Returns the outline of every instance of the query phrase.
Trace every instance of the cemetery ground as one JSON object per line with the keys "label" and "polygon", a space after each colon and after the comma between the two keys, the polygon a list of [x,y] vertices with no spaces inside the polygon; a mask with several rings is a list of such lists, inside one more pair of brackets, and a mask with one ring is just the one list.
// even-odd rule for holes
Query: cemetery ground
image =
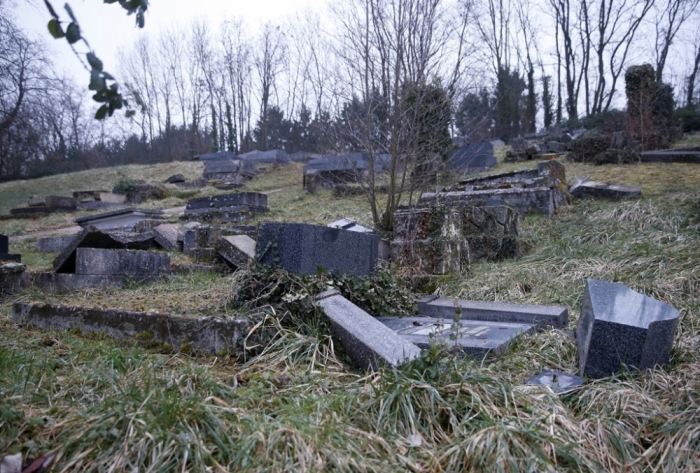
{"label": "cemetery ground", "polygon": [[[565,162],[567,175],[641,186],[642,198],[615,202],[583,199],[561,208],[552,219],[527,215],[520,228],[527,248],[521,260],[476,263],[462,275],[434,277],[420,282],[420,288],[463,299],[568,306],[570,313],[569,329],[576,329],[586,278],[620,282],[677,308],[682,313],[669,366],[646,372],[625,372],[587,384],[565,395],[522,382],[546,368],[578,373],[576,341],[564,331],[552,329],[523,336],[498,357],[479,359],[454,357],[434,346],[424,357],[400,368],[368,373],[355,369],[321,313],[310,308],[313,295],[334,277],[327,275],[309,278],[252,270],[229,274],[184,268],[147,285],[131,284],[121,289],[95,289],[48,295],[30,287],[0,303],[0,456],[21,451],[25,459],[56,452],[52,471],[461,471],[494,469],[498,471],[696,471],[700,466],[700,170],[696,164],[651,164],[595,166]],[[62,332],[17,327],[9,317],[14,300],[171,313],[194,317],[216,314],[236,316],[246,311],[259,322],[248,340],[257,355],[239,359],[173,352],[145,337],[129,342],[74,331]],[[370,213],[362,196],[335,198],[327,189],[310,196],[301,189],[301,165],[295,163],[263,172],[242,190],[269,192],[270,212],[252,221],[277,220],[325,224],[345,216],[370,227]],[[95,170],[0,185],[0,215],[25,202],[31,194],[66,194],[84,187],[110,189],[122,176],[161,181],[177,172],[194,179],[202,164],[189,162]],[[351,289],[365,306],[399,309],[414,303],[400,278],[384,272],[368,284],[360,282]],[[89,213],[75,212],[36,219],[0,219],[0,233],[15,236],[73,225],[72,220]],[[290,288],[284,300],[263,300],[248,310],[232,303],[251,276]],[[35,252],[32,238],[14,243],[10,246],[32,270],[48,270],[54,256]],[[164,200],[147,202],[143,207],[181,207],[189,195],[175,192]],[[502,155],[493,173],[530,167],[532,163],[502,164]],[[175,254],[172,264],[186,268],[188,257]],[[205,187],[197,197],[224,192]]]}

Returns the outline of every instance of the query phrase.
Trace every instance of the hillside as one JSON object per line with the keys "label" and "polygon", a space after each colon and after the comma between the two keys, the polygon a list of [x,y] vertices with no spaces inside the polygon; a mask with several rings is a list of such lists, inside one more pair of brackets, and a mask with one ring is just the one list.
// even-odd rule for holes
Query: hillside
{"label": "hillside", "polygon": [[[168,353],[146,343],[117,341],[98,336],[20,328],[9,320],[14,300],[171,312],[195,317],[214,314],[247,315],[230,303],[237,290],[256,273],[224,274],[196,271],[171,274],[154,283],[117,290],[96,289],[48,295],[31,288],[0,304],[0,455],[21,451],[26,459],[56,450],[55,471],[207,471],[486,471],[694,471],[700,464],[700,218],[700,165],[687,164],[642,164],[598,167],[565,162],[568,180],[576,176],[641,186],[642,198],[628,201],[576,200],[551,219],[528,215],[520,225],[527,252],[520,260],[472,264],[468,273],[434,279],[433,289],[443,295],[477,300],[567,306],[570,314],[569,331],[576,328],[586,278],[618,282],[675,306],[681,313],[670,366],[643,373],[629,372],[589,383],[565,396],[522,382],[544,368],[578,373],[576,341],[559,329],[526,335],[499,357],[486,359],[454,358],[436,348],[423,359],[401,369],[368,374],[355,369],[324,320],[312,315],[276,313],[281,307],[262,307],[255,315],[274,314],[261,323],[272,336],[262,356],[247,360]],[[369,211],[362,197],[334,198],[327,190],[311,196],[302,190],[301,164],[267,170],[247,185],[245,190],[268,192],[270,212],[254,220],[300,221],[323,224],[347,216],[369,226]],[[106,169],[0,184],[0,215],[25,202],[30,195],[66,195],[81,189],[111,189],[121,177],[158,180],[180,172],[189,180],[199,176],[202,164],[190,162]],[[86,212],[35,219],[0,219],[0,233],[15,236],[55,232]],[[36,253],[32,236],[10,246],[33,270],[49,269],[53,255]],[[165,200],[147,202],[147,208],[182,207],[186,199],[174,193]],[[493,172],[531,167],[533,163],[501,164]],[[197,195],[224,193],[207,187]],[[187,256],[176,255],[173,262],[186,264]]]}

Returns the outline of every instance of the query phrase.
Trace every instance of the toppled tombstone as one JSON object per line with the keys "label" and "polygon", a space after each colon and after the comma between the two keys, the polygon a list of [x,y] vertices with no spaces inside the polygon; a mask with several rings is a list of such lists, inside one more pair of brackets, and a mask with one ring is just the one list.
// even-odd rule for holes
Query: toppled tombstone
{"label": "toppled tombstone", "polygon": [[521,150],[511,150],[507,151],[503,162],[513,162],[528,161],[538,159],[539,155],[541,151],[540,147],[536,145],[531,145]]}
{"label": "toppled tombstone", "polygon": [[515,323],[445,319],[429,317],[378,317],[377,320],[408,341],[421,348],[428,349],[434,343],[445,345],[451,349],[457,349],[463,353],[476,357],[482,357],[490,353],[502,353],[519,336],[533,331],[534,325],[523,323]]}
{"label": "toppled tombstone", "polygon": [[86,228],[91,226],[101,230],[123,229],[126,230],[133,229],[136,224],[145,219],[156,220],[162,218],[162,211],[158,210],[141,209],[133,208],[127,208],[79,218],[74,220],[81,227]]}
{"label": "toppled tombstone", "polygon": [[585,178],[575,178],[570,187],[570,194],[575,197],[581,198],[586,197],[597,197],[615,200],[638,197],[641,195],[641,188],[636,186],[631,186],[612,183],[603,183],[595,181],[591,181]]}
{"label": "toppled tombstone", "polygon": [[[133,181],[135,182],[134,188],[126,192],[127,202],[134,204],[138,204],[150,200],[160,200],[166,198],[168,195],[168,191],[166,187],[159,183],[155,182],[149,183],[137,181]],[[115,192],[118,189],[114,189]]]}
{"label": "toppled tombstone", "polygon": [[569,156],[574,162],[593,163],[597,163],[598,155],[609,149],[610,139],[604,135],[596,131],[587,131],[578,136],[575,141],[572,142],[571,149]]}
{"label": "toppled tombstone", "polygon": [[339,338],[355,363],[368,370],[378,370],[382,365],[397,366],[420,356],[420,348],[405,339],[364,311],[346,299],[336,290],[329,290],[318,295],[316,299],[317,303],[331,321],[335,335]]}
{"label": "toppled tombstone", "polygon": [[37,238],[35,243],[35,247],[38,252],[51,253],[59,253],[72,241],[73,237],[44,237],[42,238]]}
{"label": "toppled tombstone", "polygon": [[520,323],[532,324],[541,330],[547,327],[562,328],[566,327],[568,323],[568,308],[561,306],[547,306],[478,301],[446,298],[430,295],[418,301],[418,311],[421,316],[437,318],[467,320]]}
{"label": "toppled tombstone", "polygon": [[700,163],[700,147],[696,147],[694,148],[670,149],[664,150],[646,151],[641,153],[641,161],[647,163],[653,162],[666,163]]}
{"label": "toppled tombstone", "polygon": [[243,340],[250,329],[250,322],[246,320],[214,317],[190,317],[150,312],[139,312],[108,309],[76,307],[44,304],[14,303],[12,309],[12,321],[18,324],[56,330],[66,330],[77,328],[86,333],[102,333],[115,338],[137,338],[170,345],[175,351],[196,349],[214,355],[230,353],[236,355],[242,354]]}
{"label": "toppled tombstone", "polygon": [[225,223],[236,222],[250,218],[253,213],[263,213],[268,211],[267,198],[266,194],[251,192],[236,193],[192,199],[187,201],[183,219],[196,219],[201,221]]}
{"label": "toppled tombstone", "polygon": [[186,181],[185,176],[181,174],[176,174],[167,178],[163,183],[170,184],[182,183]]}
{"label": "toppled tombstone", "polygon": [[256,243],[253,239],[246,235],[233,235],[231,236],[221,236],[218,240],[215,248],[217,252],[227,263],[235,268],[242,268],[246,267],[254,260]]}
{"label": "toppled tombstone", "polygon": [[21,263],[21,254],[9,254],[9,240],[8,236],[0,234],[0,262],[4,261],[8,262],[12,262]]}
{"label": "toppled tombstone", "polygon": [[46,198],[33,195],[29,197],[27,204],[30,207],[41,207],[45,206],[45,199]]}
{"label": "toppled tombstone", "polygon": [[68,211],[72,211],[77,209],[77,199],[70,197],[55,196],[51,195],[45,197],[45,203],[46,207],[63,209]]}
{"label": "toppled tombstone", "polygon": [[99,193],[105,193],[108,191],[100,190],[85,190],[81,191],[72,191],[72,197],[76,199],[80,203],[84,203],[91,202],[96,200]]}
{"label": "toppled tombstone", "polygon": [[161,224],[153,228],[153,231],[155,242],[163,248],[170,251],[182,251],[182,244],[178,241],[181,231],[181,227],[177,225],[167,223],[165,224]]}
{"label": "toppled tombstone", "polygon": [[[335,228],[339,228],[350,231],[364,233],[372,234],[373,230],[364,226],[357,224],[355,220],[347,218],[344,218],[328,224],[328,227]],[[391,250],[390,243],[384,240],[380,239],[378,249],[378,258],[384,260],[389,260],[391,256]]]}
{"label": "toppled tombstone", "polygon": [[378,236],[322,226],[299,223],[287,223],[267,222],[259,228],[256,250],[256,261],[271,267],[280,267],[298,274],[316,274],[321,270],[356,275],[368,275],[373,272],[378,258]]}
{"label": "toppled tombstone", "polygon": [[53,268],[58,273],[75,273],[76,267],[76,249],[81,248],[124,249],[132,249],[145,250],[151,248],[154,242],[153,232],[148,232],[139,234],[135,233],[121,232],[105,232],[93,227],[89,227],[84,229],[74,237],[70,244],[66,246],[53,262]]}
{"label": "toppled tombstone", "polygon": [[525,382],[525,384],[536,385],[548,387],[555,393],[565,393],[570,392],[579,387],[583,386],[585,381],[582,377],[557,370],[545,370],[529,378]]}
{"label": "toppled tombstone", "polygon": [[5,295],[10,295],[19,290],[22,284],[22,278],[23,274],[26,270],[26,266],[24,264],[13,262],[8,262],[4,263],[0,261],[0,299]]}
{"label": "toppled tombstone", "polygon": [[[308,164],[304,166],[303,171],[304,178],[303,186],[306,191],[312,192],[319,187],[325,187],[332,188],[339,184],[355,183],[362,181],[367,174],[370,167],[370,157],[364,152],[351,152],[339,155],[330,155],[310,160]],[[380,173],[389,167],[392,158],[387,154],[373,155],[372,164],[375,173]]]}
{"label": "toppled tombstone", "polygon": [[137,250],[89,248],[77,248],[75,274],[86,275],[115,275],[128,276],[141,279],[159,275],[169,271],[170,265],[170,257],[168,253]]}
{"label": "toppled tombstone", "polygon": [[521,252],[521,245],[518,237],[519,215],[511,208],[501,205],[490,206],[467,206],[460,208],[437,206],[407,209],[400,209],[395,213],[394,238],[391,243],[392,263],[396,266],[410,269],[416,273],[441,274],[460,272],[470,264],[481,260],[497,261],[509,258],[518,258]]}
{"label": "toppled tombstone", "polygon": [[490,141],[481,141],[464,145],[457,149],[452,151],[447,163],[448,168],[454,171],[467,174],[483,172],[497,165],[497,161],[494,154],[493,145]]}
{"label": "toppled tombstone", "polygon": [[675,332],[679,319],[679,312],[672,306],[639,293],[621,284],[588,279],[583,299],[577,334],[580,375],[595,378],[610,376],[624,368],[644,370],[669,363]]}
{"label": "toppled tombstone", "polygon": [[217,246],[221,237],[225,236],[246,235],[252,239],[252,236],[256,236],[256,227],[250,226],[232,226],[210,225],[203,225],[197,222],[191,222],[184,226],[181,235],[182,251],[196,261],[203,263],[216,263],[218,253]]}

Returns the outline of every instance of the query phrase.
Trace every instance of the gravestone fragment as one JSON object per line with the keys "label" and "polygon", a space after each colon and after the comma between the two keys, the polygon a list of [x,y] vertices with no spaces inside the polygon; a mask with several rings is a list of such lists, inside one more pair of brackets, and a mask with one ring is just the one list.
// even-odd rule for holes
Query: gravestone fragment
{"label": "gravestone fragment", "polygon": [[76,265],[75,274],[88,275],[121,275],[135,277],[141,277],[156,276],[169,271],[170,263],[170,257],[168,253],[159,252],[132,250],[121,250],[93,248],[76,248]]}
{"label": "gravestone fragment", "polygon": [[267,222],[260,227],[256,249],[256,260],[263,264],[273,267],[280,267],[298,274],[316,274],[321,269],[328,271],[356,275],[368,275],[373,272],[378,256],[378,236],[322,226],[298,223],[287,223]]}
{"label": "gravestone fragment", "polygon": [[610,376],[624,368],[645,370],[668,363],[679,318],[679,311],[667,304],[639,293],[622,284],[588,279],[585,291],[577,332],[580,375],[595,378]]}
{"label": "gravestone fragment", "polygon": [[77,199],[71,197],[55,196],[45,196],[45,203],[46,207],[55,208],[66,210],[76,210],[77,206]]}
{"label": "gravestone fragment", "polygon": [[569,191],[571,195],[579,198],[588,197],[597,197],[615,200],[638,197],[641,195],[641,188],[636,186],[631,186],[612,183],[603,183],[580,178],[576,178],[572,183]]}
{"label": "gravestone fragment", "polygon": [[445,298],[432,295],[418,301],[418,313],[422,316],[449,319],[458,318],[462,320],[476,320],[498,322],[508,322],[532,324],[540,330],[547,327],[562,328],[566,327],[568,323],[568,308],[561,306],[548,306],[517,304],[510,304],[498,302],[474,301],[470,300]]}
{"label": "gravestone fragment", "polygon": [[180,226],[172,224],[161,224],[153,228],[153,231],[155,242],[163,248],[170,251],[177,251],[182,249],[182,245],[178,241]]}
{"label": "gravestone fragment", "polygon": [[9,295],[13,294],[21,288],[22,284],[22,278],[26,268],[24,264],[13,262],[8,262],[4,263],[0,260],[0,299],[2,299],[4,295]]}
{"label": "gravestone fragment", "polygon": [[556,370],[546,370],[529,378],[525,382],[525,384],[537,385],[551,388],[554,393],[566,393],[574,390],[583,385],[585,381],[582,377]]}
{"label": "gravestone fragment", "polygon": [[45,237],[43,238],[37,238],[35,243],[35,247],[38,252],[53,253],[59,253],[72,241],[73,237]]}
{"label": "gravestone fragment", "polygon": [[504,352],[512,341],[520,335],[532,332],[536,328],[533,324],[497,322],[474,320],[460,320],[456,322],[452,319],[427,317],[378,317],[377,320],[385,325],[406,340],[424,349],[430,348],[432,342],[445,345],[451,349],[456,349],[466,354],[477,357],[482,357],[490,353],[498,354]]}
{"label": "gravestone fragment", "polygon": [[162,211],[157,210],[130,208],[127,208],[79,218],[74,220],[77,224],[84,228],[91,227],[91,226],[101,230],[122,229],[133,229],[136,224],[143,220],[156,220],[162,218]]}
{"label": "gravestone fragment", "polygon": [[317,303],[331,321],[335,335],[339,338],[355,363],[368,370],[377,370],[381,365],[397,366],[420,356],[420,348],[398,335],[392,330],[343,297],[337,290],[329,290],[318,295],[316,299]]}
{"label": "gravestone fragment", "polygon": [[255,256],[256,241],[246,235],[233,235],[231,236],[221,236],[217,241],[215,248],[218,253],[227,263],[236,268],[245,268],[252,262]]}

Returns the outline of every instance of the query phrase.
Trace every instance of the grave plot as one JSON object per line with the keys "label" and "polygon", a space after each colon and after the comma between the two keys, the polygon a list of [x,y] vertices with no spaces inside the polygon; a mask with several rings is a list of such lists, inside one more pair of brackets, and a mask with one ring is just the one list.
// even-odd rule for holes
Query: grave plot
{"label": "grave plot", "polygon": [[55,196],[52,195],[41,198],[29,198],[28,207],[15,208],[10,210],[11,215],[20,217],[25,216],[40,215],[58,212],[71,212],[77,210],[77,199],[71,197]]}

